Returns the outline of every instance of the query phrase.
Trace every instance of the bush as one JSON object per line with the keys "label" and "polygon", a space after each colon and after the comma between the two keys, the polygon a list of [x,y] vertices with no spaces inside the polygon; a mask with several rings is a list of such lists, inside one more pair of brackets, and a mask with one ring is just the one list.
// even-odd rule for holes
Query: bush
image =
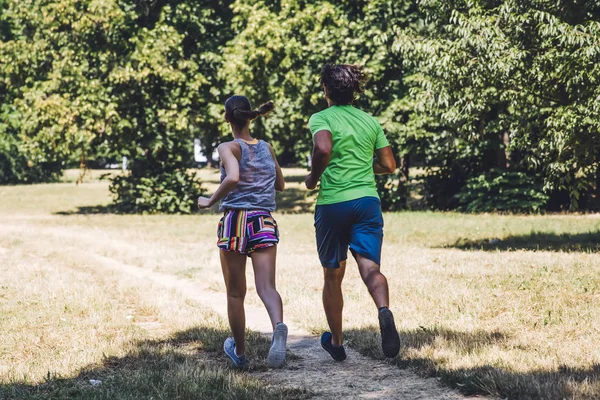
{"label": "bush", "polygon": [[542,183],[522,172],[511,172],[500,170],[491,170],[489,172],[470,179],[455,196],[458,203],[457,210],[469,212],[492,212],[496,211],[523,212],[527,213],[545,210],[549,197],[542,190]]}
{"label": "bush", "polygon": [[21,148],[18,142],[12,136],[0,133],[0,184],[36,183],[43,182],[48,182],[57,180],[62,170],[60,163],[56,162],[44,162],[34,163]]}
{"label": "bush", "polygon": [[385,211],[398,211],[407,209],[407,202],[410,192],[410,187],[404,182],[402,182],[398,175],[394,174],[388,175],[376,176],[376,184],[378,193],[380,197],[382,210]]}
{"label": "bush", "polygon": [[110,190],[114,197],[114,210],[122,213],[151,213],[190,214],[197,206],[197,197],[202,194],[199,181],[195,174],[188,174],[183,168],[170,172],[165,172],[147,177],[130,175],[117,176],[112,179]]}

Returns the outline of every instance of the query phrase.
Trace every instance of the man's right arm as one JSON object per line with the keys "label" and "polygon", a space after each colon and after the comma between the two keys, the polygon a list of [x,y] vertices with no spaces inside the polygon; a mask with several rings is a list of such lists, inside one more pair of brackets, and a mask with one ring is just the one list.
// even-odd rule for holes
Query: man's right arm
{"label": "man's right arm", "polygon": [[330,131],[326,130],[322,130],[315,133],[314,138],[313,157],[312,155],[311,173],[306,177],[305,182],[307,188],[311,190],[315,188],[321,176],[327,167],[330,161],[333,143],[332,142],[332,135]]}

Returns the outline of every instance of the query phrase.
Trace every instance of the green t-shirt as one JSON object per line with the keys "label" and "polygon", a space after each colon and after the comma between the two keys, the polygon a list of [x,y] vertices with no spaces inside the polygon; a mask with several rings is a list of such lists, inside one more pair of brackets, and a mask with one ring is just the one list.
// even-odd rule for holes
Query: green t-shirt
{"label": "green t-shirt", "polygon": [[373,158],[375,150],[389,145],[381,126],[375,118],[364,112],[350,105],[340,106],[336,105],[312,115],[309,121],[309,127],[313,136],[319,131],[326,130],[331,132],[333,145],[330,162],[321,178],[321,185],[316,204],[330,204],[342,202],[364,197],[379,197],[376,188],[373,167]]}

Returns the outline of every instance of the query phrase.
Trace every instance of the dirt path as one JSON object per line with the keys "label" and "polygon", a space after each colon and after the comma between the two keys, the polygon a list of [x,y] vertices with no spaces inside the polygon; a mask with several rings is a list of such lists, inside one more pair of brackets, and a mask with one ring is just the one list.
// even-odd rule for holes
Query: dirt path
{"label": "dirt path", "polygon": [[[285,368],[252,373],[252,375],[272,385],[280,385],[307,389],[314,393],[316,399],[354,398],[377,399],[467,399],[467,397],[441,385],[433,378],[423,378],[408,370],[402,370],[384,362],[364,357],[352,349],[347,348],[348,359],[341,363],[335,362],[320,346],[318,337],[296,326],[293,321],[286,321],[289,328],[288,348],[297,358],[288,361]],[[219,314],[226,318],[225,294],[209,290],[207,286],[197,282],[123,263],[112,258],[90,252],[69,247],[69,251],[80,252],[95,264],[139,282],[145,278],[167,289],[175,290],[185,297],[209,306]],[[246,305],[246,318],[249,329],[261,332],[270,336],[272,330],[266,311],[262,308]],[[69,238],[82,237],[62,228],[44,228],[36,227],[37,231],[57,237]],[[22,231],[24,227],[15,225],[0,225],[2,231],[18,230]]]}
{"label": "dirt path", "polygon": [[[289,350],[299,358],[289,361],[284,369],[251,373],[255,376],[274,384],[279,384],[291,387],[308,388],[316,394],[315,398],[331,399],[337,398],[410,399],[466,399],[462,395],[442,386],[434,379],[425,379],[407,370],[402,370],[386,363],[368,358],[351,349],[347,349],[348,359],[342,363],[334,362],[329,355],[321,349],[318,337],[294,325],[294,321],[287,321],[290,333],[288,344]],[[114,271],[128,275],[136,279],[146,279],[170,289],[175,289],[185,297],[209,306],[226,319],[225,294],[211,291],[200,283],[122,263],[114,259],[95,254],[85,253],[96,263]],[[265,309],[246,305],[246,318],[249,329],[261,332],[270,336],[272,328]]]}

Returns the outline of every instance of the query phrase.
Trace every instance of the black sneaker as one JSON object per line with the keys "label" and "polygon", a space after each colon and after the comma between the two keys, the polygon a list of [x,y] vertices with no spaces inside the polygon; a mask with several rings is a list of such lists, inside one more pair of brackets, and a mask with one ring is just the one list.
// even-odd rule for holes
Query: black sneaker
{"label": "black sneaker", "polygon": [[382,340],[382,348],[384,355],[388,358],[393,358],[398,355],[400,348],[400,339],[395,324],[392,312],[386,307],[379,310],[379,321]]}
{"label": "black sneaker", "polygon": [[345,350],[343,346],[334,346],[332,343],[332,335],[329,331],[322,334],[321,341],[321,345],[331,356],[334,360],[339,361],[344,361],[346,358],[346,354]]}

